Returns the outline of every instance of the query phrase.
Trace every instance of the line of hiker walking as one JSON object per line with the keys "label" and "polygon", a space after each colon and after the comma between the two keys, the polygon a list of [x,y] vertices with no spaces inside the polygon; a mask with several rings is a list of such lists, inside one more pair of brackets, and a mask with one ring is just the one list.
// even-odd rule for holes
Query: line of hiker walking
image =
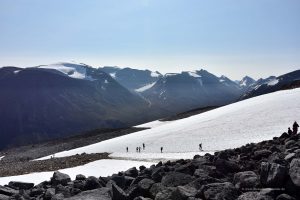
{"label": "line of hiker walking", "polygon": [[293,125],[293,130],[290,129],[290,127],[288,127],[288,133],[289,135],[293,135],[294,133],[294,135],[298,133],[298,130],[299,126],[297,122],[295,121]]}
{"label": "line of hiker walking", "polygon": [[[139,153],[141,152],[141,147],[136,147],[136,152]],[[199,150],[202,151],[203,151],[202,147],[202,143],[200,143],[199,146]],[[144,151],[145,149],[145,145],[143,142],[142,147]],[[160,147],[160,150],[162,154],[163,152],[163,147]],[[129,148],[127,146],[126,148],[126,152],[129,152]]]}

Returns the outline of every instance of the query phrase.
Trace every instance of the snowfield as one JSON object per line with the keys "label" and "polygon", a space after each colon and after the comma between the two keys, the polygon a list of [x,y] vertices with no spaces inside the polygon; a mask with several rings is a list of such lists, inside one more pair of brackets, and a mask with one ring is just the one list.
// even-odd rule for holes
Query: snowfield
{"label": "snowfield", "polygon": [[[91,81],[96,80],[86,74],[86,69],[82,64],[70,63],[71,64],[73,64],[73,66],[67,65],[67,66],[63,63],[55,63],[57,64],[43,65],[39,66],[39,68],[48,69],[54,69],[61,72],[66,75],[72,78],[79,79],[89,80]],[[66,63],[66,64],[70,64],[68,63]]]}
{"label": "snowfield", "polygon": [[[152,128],[127,135],[111,139],[87,146],[55,154],[56,157],[61,157],[84,153],[111,152],[113,157],[132,159],[140,159],[144,157],[147,160],[153,160],[166,158],[169,159],[171,154],[177,158],[179,157],[184,158],[199,152],[199,143],[202,143],[204,152],[212,152],[225,149],[238,147],[248,143],[271,139],[275,136],[279,136],[289,128],[295,120],[300,120],[300,88],[296,89],[281,91],[249,99],[228,105],[220,108],[179,120],[166,122],[153,122],[138,126],[152,127]],[[146,146],[145,150],[141,150],[142,153],[136,153],[136,147],[141,147],[144,142]],[[129,153],[126,153],[126,147],[129,147]],[[163,147],[163,153],[159,152],[161,147]],[[51,156],[48,156],[40,159],[46,159]],[[182,156],[177,156],[179,152]]]}
{"label": "snowfield", "polygon": [[[150,167],[153,163],[149,162],[145,162],[129,161],[123,160],[103,159],[105,160],[100,160],[89,163],[88,164],[76,167],[59,170],[60,172],[68,174],[72,180],[75,180],[76,175],[81,174],[85,175],[86,177],[91,176],[100,177],[100,176],[104,177],[109,176],[120,171],[124,171],[130,168],[134,167],[138,167],[142,165],[146,167]],[[52,172],[41,172],[35,173],[16,176],[4,177],[0,177],[0,185],[4,185],[9,183],[10,181],[14,181],[31,182],[35,184],[38,184],[46,180],[50,180],[53,174],[53,170]]]}

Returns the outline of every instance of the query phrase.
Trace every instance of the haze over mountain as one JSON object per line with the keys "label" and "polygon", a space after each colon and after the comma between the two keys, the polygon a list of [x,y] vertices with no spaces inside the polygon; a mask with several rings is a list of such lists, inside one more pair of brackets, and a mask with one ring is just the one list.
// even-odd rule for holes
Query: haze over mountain
{"label": "haze over mountain", "polygon": [[0,118],[0,127],[2,131],[0,147],[19,144],[23,144],[72,135],[85,131],[97,128],[111,128],[126,127],[176,114],[193,109],[211,106],[216,107],[232,103],[238,100],[279,90],[286,85],[300,79],[299,70],[277,78],[272,76],[266,79],[260,79],[256,81],[247,76],[237,83],[224,76],[218,77],[203,69],[195,71],[184,71],[180,73],[170,73],[163,75],[161,73],[148,70],[140,70],[128,68],[104,67],[97,69],[84,64],[64,63],[49,64],[28,68],[4,67],[0,69],[0,87],[1,91],[0,110],[2,114]]}

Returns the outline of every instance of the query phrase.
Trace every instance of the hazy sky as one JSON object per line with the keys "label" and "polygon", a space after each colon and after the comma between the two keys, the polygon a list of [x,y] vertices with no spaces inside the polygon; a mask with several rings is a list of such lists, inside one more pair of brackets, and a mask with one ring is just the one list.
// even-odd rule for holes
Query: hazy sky
{"label": "hazy sky", "polygon": [[300,69],[300,0],[151,0],[53,0],[0,0],[0,65],[31,66],[72,60],[92,65],[96,67],[107,65],[112,66],[116,65],[136,68],[157,70],[163,73],[187,70],[194,70],[203,68],[217,75],[226,75],[233,79],[239,79],[246,74],[256,78],[282,74],[291,70]]}

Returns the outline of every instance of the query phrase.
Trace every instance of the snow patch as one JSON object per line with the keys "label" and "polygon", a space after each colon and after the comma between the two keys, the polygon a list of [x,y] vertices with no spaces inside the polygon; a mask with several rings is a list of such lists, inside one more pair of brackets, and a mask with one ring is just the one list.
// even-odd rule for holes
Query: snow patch
{"label": "snow patch", "polygon": [[275,85],[280,81],[278,79],[274,79],[270,81],[266,84],[269,86],[273,86]]}
{"label": "snow patch", "polygon": [[[121,171],[124,171],[132,167],[136,167],[137,168],[142,165],[146,167],[150,167],[154,163],[150,162],[146,162],[122,160],[106,159],[95,161],[84,165],[76,167],[59,170],[60,172],[68,174],[72,180],[75,180],[76,175],[81,174],[85,175],[86,177],[91,176],[99,177],[100,176],[105,177]],[[50,171],[48,172],[44,172],[34,173],[16,176],[4,177],[0,177],[0,185],[5,185],[12,181],[31,182],[35,184],[38,184],[46,180],[50,180],[54,172]]]}
{"label": "snow patch", "polygon": [[[300,97],[300,88],[297,89],[280,91],[256,97],[235,103],[183,119],[173,121],[145,130],[133,133],[72,150],[56,153],[56,157],[61,157],[74,155],[84,153],[97,153],[101,152],[124,153],[126,147],[133,149],[145,143],[146,148],[142,153],[160,153],[160,147],[164,148],[163,157],[165,153],[180,153],[195,152],[199,151],[199,144],[202,143],[204,151],[215,151],[242,146],[248,143],[272,139],[273,137],[278,136],[288,128],[295,119],[300,118],[300,104],[297,102]],[[138,152],[134,157],[139,157]],[[291,111],[293,111],[294,115],[290,115]]]}
{"label": "snow patch", "polygon": [[166,77],[175,76],[179,74],[177,73],[169,73],[165,74]]}
{"label": "snow patch", "polygon": [[0,160],[1,160],[6,156],[0,156]]}
{"label": "snow patch", "polygon": [[143,92],[149,89],[153,86],[154,86],[156,82],[152,82],[154,83],[151,83],[140,88],[134,90],[137,92]]}
{"label": "snow patch", "polygon": [[56,63],[58,64],[42,65],[37,68],[49,69],[53,69],[59,71],[68,76],[72,78],[78,79],[82,79],[92,81],[96,80],[86,74],[86,68],[82,65],[77,65],[73,64],[69,66],[64,65],[64,63]]}
{"label": "snow patch", "polygon": [[203,77],[195,72],[188,72],[189,75],[196,78],[200,78]]}
{"label": "snow patch", "polygon": [[157,71],[155,72],[151,72],[151,77],[159,77],[160,75]]}
{"label": "snow patch", "polygon": [[116,78],[116,72],[112,73],[109,74],[112,78]]}

